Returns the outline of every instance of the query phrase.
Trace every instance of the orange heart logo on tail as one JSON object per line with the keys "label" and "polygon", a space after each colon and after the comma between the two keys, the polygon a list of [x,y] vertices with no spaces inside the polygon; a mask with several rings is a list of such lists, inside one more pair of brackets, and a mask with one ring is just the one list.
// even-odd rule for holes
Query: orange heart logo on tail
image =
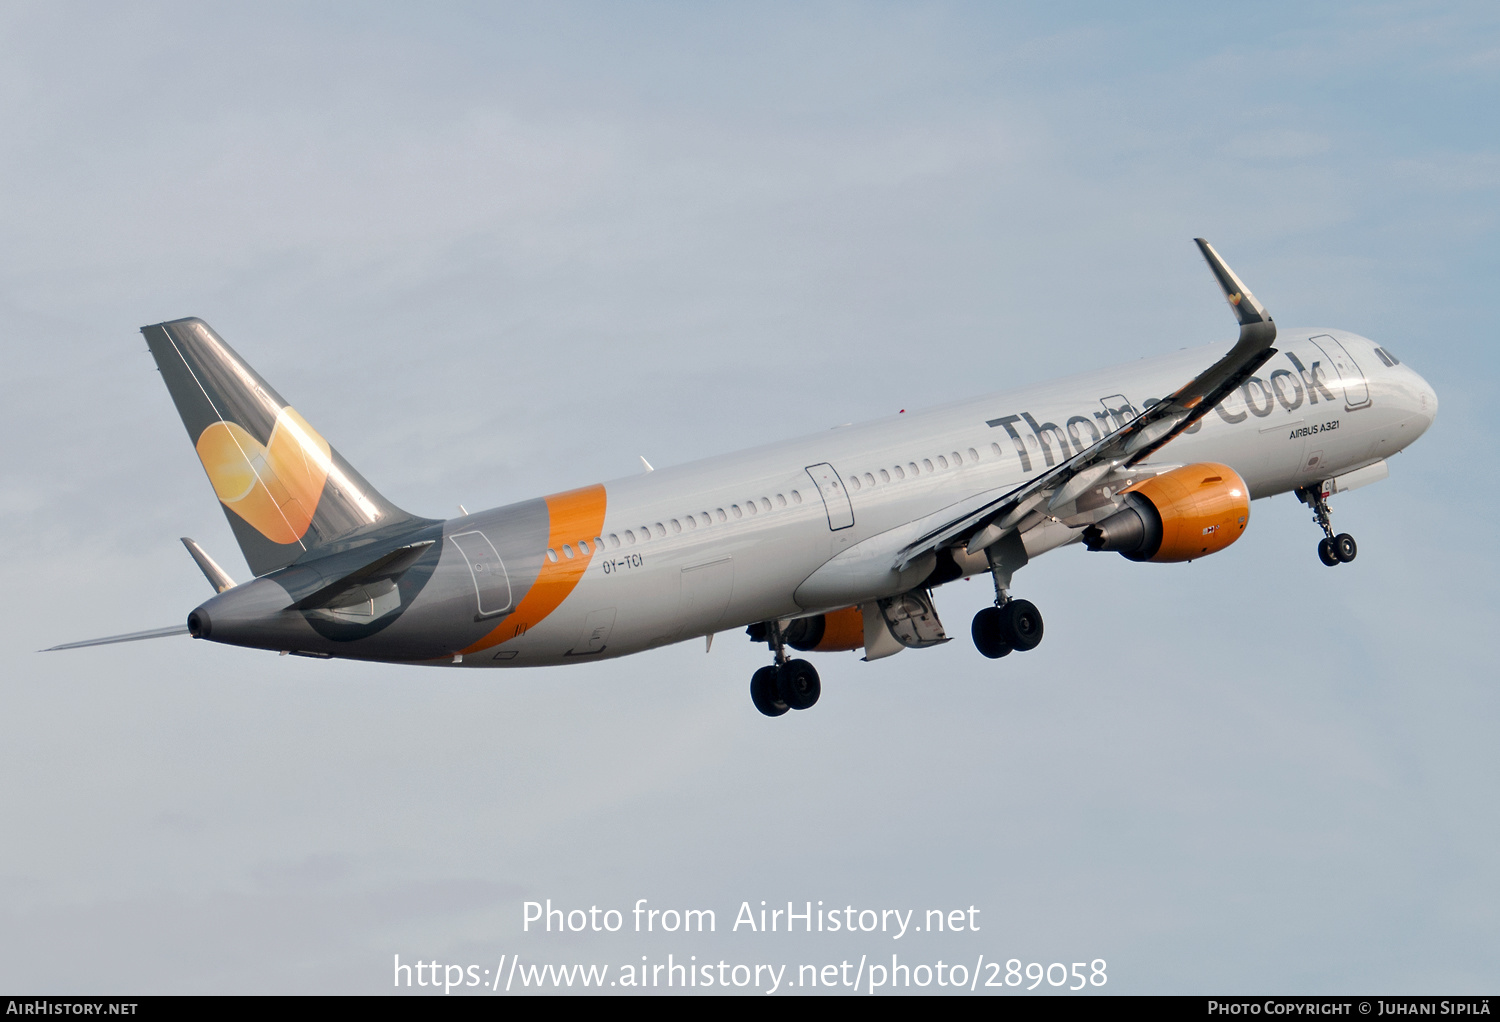
{"label": "orange heart logo on tail", "polygon": [[200,435],[195,448],[219,499],[269,540],[282,545],[299,541],[310,525],[331,466],[329,444],[294,410],[287,406],[278,415],[267,445],[263,445],[237,423],[222,421],[211,424]]}

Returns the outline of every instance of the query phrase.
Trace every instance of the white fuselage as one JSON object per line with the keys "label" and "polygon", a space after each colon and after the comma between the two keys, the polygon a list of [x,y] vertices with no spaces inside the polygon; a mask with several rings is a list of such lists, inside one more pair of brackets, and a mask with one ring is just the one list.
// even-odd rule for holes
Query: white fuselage
{"label": "white fuselage", "polygon": [[[920,581],[891,569],[891,555],[919,529],[921,520],[983,492],[1017,485],[1077,451],[1183,385],[1221,353],[1222,345],[1186,350],[1053,382],[834,429],[816,435],[610,481],[598,534],[569,538],[569,554],[588,563],[562,602],[522,634],[508,635],[463,657],[462,666],[529,666],[622,655],[747,624],[843,607],[893,594]],[[1273,358],[1195,427],[1154,454],[1152,464],[1225,463],[1237,470],[1257,499],[1379,463],[1416,439],[1431,423],[1437,401],[1426,381],[1404,365],[1386,366],[1370,340],[1334,330],[1283,330]],[[1080,529],[1048,522],[1025,535],[1031,557],[1079,538]],[[460,557],[444,555],[434,578],[443,592],[462,585],[467,567]],[[826,502],[808,466],[831,466],[848,497]],[[485,525],[482,514],[445,523],[448,535]],[[964,572],[983,570],[982,557]]]}

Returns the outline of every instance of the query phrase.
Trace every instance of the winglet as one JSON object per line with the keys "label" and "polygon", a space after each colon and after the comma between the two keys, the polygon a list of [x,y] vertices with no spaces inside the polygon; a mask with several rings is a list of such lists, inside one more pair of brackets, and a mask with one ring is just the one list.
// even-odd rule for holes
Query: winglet
{"label": "winglet", "polygon": [[1268,345],[1274,341],[1276,332],[1273,320],[1266,310],[1205,239],[1195,238],[1196,243],[1223,291],[1241,327],[1241,342],[1253,340],[1256,344]]}

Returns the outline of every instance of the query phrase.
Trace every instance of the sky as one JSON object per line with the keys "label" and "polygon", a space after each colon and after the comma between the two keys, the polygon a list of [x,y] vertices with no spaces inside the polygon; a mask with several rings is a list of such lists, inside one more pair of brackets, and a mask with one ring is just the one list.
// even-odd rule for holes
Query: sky
{"label": "sky", "polygon": [[[985,963],[1105,962],[1103,993],[1489,993],[1500,979],[1500,763],[1493,661],[1496,585],[1493,325],[1500,182],[1500,10],[1482,3],[1192,5],[807,4],[15,4],[0,7],[0,422],[0,528],[9,539],[0,620],[0,990],[34,993],[381,993],[393,990],[396,958],[502,971],[505,964],[712,964],[964,963],[979,993],[1024,993]],[[773,721],[752,710],[746,683],[767,654],[737,631],[611,662],[527,671],[451,671],[275,656],[179,638],[42,655],[52,644],[173,624],[211,593],[177,538],[193,536],[237,579],[248,574],[137,329],[145,323],[201,315],[392,501],[424,516],[497,505],[700,457],[1236,336],[1192,237],[1208,237],[1283,326],[1342,328],[1374,338],[1428,379],[1442,403],[1434,428],[1392,462],[1389,480],[1333,499],[1334,525],[1358,538],[1359,560],[1330,572],[1316,560],[1312,516],[1289,495],[1255,503],[1246,537],[1216,557],[1185,565],[1137,564],[1071,547],[1035,560],[1014,583],[1047,619],[1038,650],[988,662],[965,639],[867,664],[851,653],[822,655],[820,705]],[[886,911],[976,910],[962,931],[764,933],[731,924],[761,904]],[[619,933],[523,930],[526,903],[623,912]],[[714,933],[634,933],[631,908],[713,909]],[[990,596],[985,578],[937,589],[937,608],[955,636]]]}

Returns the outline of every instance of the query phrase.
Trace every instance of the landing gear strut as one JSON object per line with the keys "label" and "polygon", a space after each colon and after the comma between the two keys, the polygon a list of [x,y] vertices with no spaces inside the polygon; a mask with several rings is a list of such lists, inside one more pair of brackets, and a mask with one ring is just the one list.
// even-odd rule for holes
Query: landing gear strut
{"label": "landing gear strut", "polygon": [[1295,491],[1298,499],[1312,508],[1315,520],[1325,534],[1324,539],[1320,540],[1317,547],[1319,559],[1328,567],[1353,561],[1357,555],[1357,545],[1353,537],[1347,533],[1335,535],[1331,523],[1331,513],[1326,501],[1326,495],[1318,485],[1300,487]]}
{"label": "landing gear strut", "polygon": [[974,616],[971,632],[975,646],[982,655],[992,659],[1003,657],[1014,651],[1030,651],[1039,644],[1043,636],[1043,623],[1041,614],[1032,602],[1010,597],[1008,590],[1013,570],[1025,563],[1024,547],[1021,549],[1019,565],[1006,557],[1003,551],[990,554],[991,573],[995,584],[995,606],[981,610]]}
{"label": "landing gear strut", "polygon": [[[801,710],[809,708],[818,701],[821,691],[820,679],[813,665],[804,659],[787,659],[784,638],[779,622],[771,621],[764,625],[764,639],[773,650],[776,662],[756,671],[752,678],[750,688],[752,701],[758,710],[768,716],[779,716],[791,709]],[[750,634],[757,637],[761,634],[753,627]]]}

